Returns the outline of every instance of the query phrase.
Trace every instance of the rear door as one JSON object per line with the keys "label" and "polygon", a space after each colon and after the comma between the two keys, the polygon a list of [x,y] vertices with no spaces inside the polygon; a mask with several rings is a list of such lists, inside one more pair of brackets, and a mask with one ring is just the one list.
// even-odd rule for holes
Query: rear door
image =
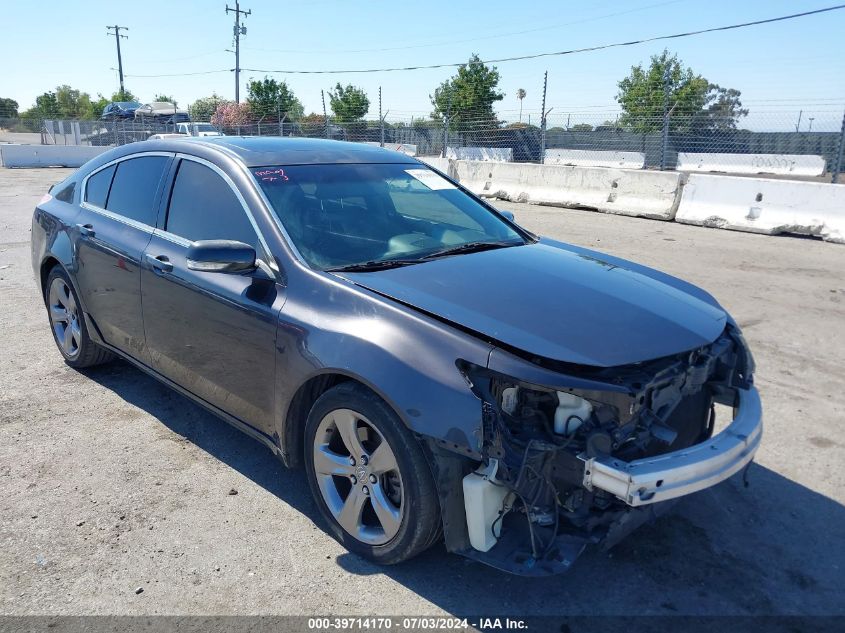
{"label": "rear door", "polygon": [[140,278],[141,257],[155,227],[157,210],[165,173],[173,154],[156,153],[129,157],[99,170],[88,177],[84,183],[82,209],[77,219],[77,280],[83,302],[105,342],[143,362],[148,364],[141,309]]}
{"label": "rear door", "polygon": [[196,158],[182,157],[177,168],[161,229],[155,231],[147,248],[141,276],[145,330],[153,368],[189,391],[233,416],[268,434],[274,433],[274,397],[276,324],[284,299],[284,291],[271,272],[239,273],[189,271],[186,264],[186,252],[192,241],[207,239],[231,239],[255,246],[259,258],[268,261],[266,242],[260,237],[247,205],[234,184],[222,170],[210,163]]}

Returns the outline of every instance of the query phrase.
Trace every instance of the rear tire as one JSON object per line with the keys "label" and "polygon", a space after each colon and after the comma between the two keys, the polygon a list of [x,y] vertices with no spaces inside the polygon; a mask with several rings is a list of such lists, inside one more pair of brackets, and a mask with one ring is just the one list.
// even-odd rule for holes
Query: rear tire
{"label": "rear tire", "polygon": [[394,564],[412,558],[432,545],[438,539],[440,526],[439,502],[433,478],[424,454],[413,435],[388,405],[374,393],[358,383],[345,382],[327,391],[315,403],[308,417],[305,432],[305,467],[310,488],[332,536],[350,551],[379,564]]}
{"label": "rear tire", "polygon": [[115,358],[112,353],[93,342],[88,335],[87,328],[77,295],[70,278],[61,266],[57,265],[49,272],[44,290],[45,303],[54,340],[66,363],[73,368],[79,369],[103,364]]}

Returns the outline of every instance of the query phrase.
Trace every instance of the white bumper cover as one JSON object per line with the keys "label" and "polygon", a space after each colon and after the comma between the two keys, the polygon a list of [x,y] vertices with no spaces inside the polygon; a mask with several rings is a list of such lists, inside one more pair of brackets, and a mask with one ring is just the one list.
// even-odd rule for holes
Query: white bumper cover
{"label": "white bumper cover", "polygon": [[590,490],[597,488],[611,493],[629,505],[634,507],[663,501],[686,495],[715,485],[739,471],[751,462],[762,437],[762,411],[759,395],[755,387],[748,390],[739,390],[739,403],[735,418],[729,426],[717,435],[704,442],[685,449],[652,457],[626,462],[610,457],[581,457],[585,464],[583,485]]}

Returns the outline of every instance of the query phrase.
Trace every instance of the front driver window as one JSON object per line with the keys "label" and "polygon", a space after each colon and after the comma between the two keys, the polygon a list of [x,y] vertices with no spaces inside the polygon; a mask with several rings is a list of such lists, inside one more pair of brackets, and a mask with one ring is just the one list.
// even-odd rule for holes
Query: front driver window
{"label": "front driver window", "polygon": [[166,231],[191,241],[217,239],[236,240],[253,246],[261,257],[258,237],[239,200],[227,182],[209,167],[184,158],[179,166],[171,195],[166,224]]}

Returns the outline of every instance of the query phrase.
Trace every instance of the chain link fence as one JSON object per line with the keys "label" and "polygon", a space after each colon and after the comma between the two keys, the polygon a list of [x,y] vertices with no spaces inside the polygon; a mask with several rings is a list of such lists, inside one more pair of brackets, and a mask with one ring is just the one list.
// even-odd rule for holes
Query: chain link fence
{"label": "chain link fence", "polygon": [[[226,135],[307,137],[382,144],[388,147],[401,146],[419,156],[444,156],[448,148],[503,148],[512,161],[666,169],[687,168],[690,161],[708,162],[716,168],[701,170],[771,173],[789,173],[800,156],[812,161],[818,176],[835,176],[844,171],[845,119],[842,109],[813,110],[810,116],[802,109],[759,110],[740,118],[697,112],[693,114],[671,111],[633,116],[607,109],[566,112],[564,108],[548,108],[545,117],[538,111],[503,111],[491,117],[489,112],[453,112],[449,118],[434,119],[426,113],[403,113],[344,123],[331,116],[310,116],[292,121],[281,115],[217,128]],[[175,133],[174,125],[150,120],[69,121],[0,118],[1,140],[9,141],[20,135],[20,142],[50,144],[117,145],[146,140],[154,134]]]}

